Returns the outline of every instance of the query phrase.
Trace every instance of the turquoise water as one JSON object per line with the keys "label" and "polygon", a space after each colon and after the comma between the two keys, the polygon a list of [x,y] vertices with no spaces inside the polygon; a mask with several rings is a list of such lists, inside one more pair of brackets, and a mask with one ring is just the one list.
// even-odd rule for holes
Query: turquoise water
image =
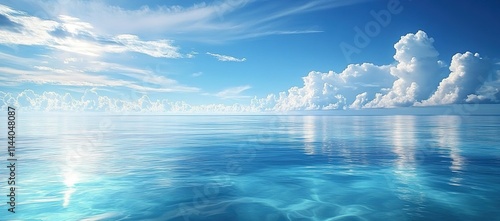
{"label": "turquoise water", "polygon": [[[180,116],[30,115],[21,113],[18,117],[17,207],[15,215],[9,214],[5,203],[0,206],[0,220],[265,220],[497,220],[500,215],[500,116],[218,116]],[[4,181],[8,170],[4,168],[0,171]],[[8,194],[3,180],[1,189]]]}

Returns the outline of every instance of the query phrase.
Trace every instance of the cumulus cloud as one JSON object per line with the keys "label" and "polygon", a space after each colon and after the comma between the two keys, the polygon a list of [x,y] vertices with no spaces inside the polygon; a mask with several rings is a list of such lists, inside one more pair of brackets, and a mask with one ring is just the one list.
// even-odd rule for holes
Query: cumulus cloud
{"label": "cumulus cloud", "polygon": [[[264,98],[254,98],[250,104],[263,110],[285,111],[298,110],[360,109],[365,108],[384,108],[416,106],[478,102],[498,102],[500,97],[499,88],[500,84],[498,66],[494,69],[491,61],[469,52],[453,56],[449,70],[445,62],[438,59],[439,54],[433,45],[434,39],[429,37],[423,30],[403,36],[394,46],[395,52],[393,64],[380,66],[368,63],[360,64],[352,64],[340,73],[331,71],[327,73],[311,72],[303,79],[304,85],[300,87],[293,87],[276,95],[271,94]],[[496,76],[493,80],[490,76]]]}
{"label": "cumulus cloud", "polygon": [[363,104],[367,103],[368,99],[367,98],[367,92],[363,92],[363,93],[356,95],[356,97],[354,101],[349,107],[351,109],[361,109],[363,106]]}
{"label": "cumulus cloud", "polygon": [[419,31],[415,34],[408,34],[402,37],[394,46],[396,50],[394,58],[397,63],[390,68],[390,73],[398,79],[394,81],[391,89],[386,93],[377,93],[375,99],[366,104],[366,107],[388,107],[411,106],[417,101],[427,98],[433,92],[446,71],[444,63],[437,58],[439,54],[433,46],[434,39],[428,37],[424,31]]}
{"label": "cumulus cloud", "polygon": [[281,111],[298,110],[314,110],[375,108],[388,107],[413,106],[416,102],[429,97],[444,76],[446,69],[444,63],[437,58],[439,54],[433,46],[434,40],[421,31],[403,36],[394,46],[396,52],[394,56],[395,63],[381,66],[368,63],[350,65],[340,73],[331,71],[327,73],[311,72],[303,79],[304,83],[303,87],[292,87],[288,91],[280,93],[276,96],[269,96],[265,99],[259,99],[252,101],[255,103],[262,102],[266,103],[267,108]]}
{"label": "cumulus cloud", "polygon": [[[390,87],[395,78],[390,73],[390,66],[379,66],[368,63],[358,64],[349,65],[345,70],[340,73],[333,72],[323,73],[313,71],[303,78],[304,85],[301,87],[291,87],[288,91],[279,93],[278,95],[270,95],[263,99],[253,98],[252,103],[265,109],[280,111],[301,110],[316,110],[345,109],[355,100],[358,95],[365,93],[373,94],[384,88]],[[364,105],[365,100],[357,102],[354,106]]]}
{"label": "cumulus cloud", "polygon": [[236,58],[231,56],[218,54],[214,53],[207,52],[206,54],[215,57],[217,60],[222,61],[226,61],[237,62],[241,62],[246,61],[246,58]]}
{"label": "cumulus cloud", "polygon": [[[470,52],[462,54],[459,53],[453,56],[450,67],[449,68],[451,72],[448,77],[444,78],[440,83],[437,89],[429,99],[422,101],[422,105],[433,105],[459,103],[463,103],[469,101],[482,100],[486,99],[485,94],[488,94],[487,97],[491,97],[498,92],[498,88],[495,89],[486,85],[482,87],[487,79],[492,73],[492,63],[487,59],[482,58],[478,53],[474,54]],[[483,90],[478,91],[481,88]],[[481,94],[475,94],[478,92]]]}
{"label": "cumulus cloud", "polygon": [[[312,71],[302,78],[303,84],[275,94],[270,94],[264,97],[255,97],[245,104],[224,105],[220,104],[192,105],[182,101],[152,100],[146,95],[134,100],[112,98],[100,95],[94,90],[89,90],[79,96],[71,94],[59,94],[51,92],[44,92],[40,94],[27,90],[19,94],[0,92],[0,98],[4,105],[15,104],[29,110],[111,111],[132,111],[177,113],[242,112],[254,112],[265,111],[282,112],[298,110],[316,110],[382,108],[416,106],[425,106],[464,103],[500,103],[500,71],[499,64],[476,53],[467,52],[454,54],[449,64],[438,59],[439,54],[433,45],[434,40],[421,30],[404,36],[394,45],[395,51],[394,62],[386,65],[377,65],[368,63],[348,65],[342,72],[329,71],[325,73]],[[242,93],[251,88],[247,85],[226,89],[211,95],[223,98],[245,98]],[[171,80],[160,77],[153,77],[144,82],[172,84]],[[130,71],[130,76],[141,75],[142,71]],[[48,67],[38,64],[37,69],[50,71]],[[0,68],[0,72],[13,72],[7,68]],[[141,85],[134,85],[129,87],[137,91]],[[21,77],[30,73],[14,73]],[[48,79],[58,80],[55,76]],[[50,70],[55,73],[59,70]]]}
{"label": "cumulus cloud", "polygon": [[87,90],[78,96],[74,96],[68,93],[62,94],[54,92],[47,92],[37,93],[32,90],[27,90],[23,91],[18,94],[8,93],[0,91],[0,108],[5,109],[9,106],[14,106],[23,111],[55,111],[78,112],[116,112],[121,113],[125,112],[176,113],[230,113],[253,112],[258,112],[259,110],[247,105],[236,104],[230,105],[217,104],[197,105],[191,105],[182,101],[170,101],[166,99],[158,100],[151,100],[147,95],[143,95],[135,99],[125,97],[121,99],[100,95],[97,90],[94,88]]}
{"label": "cumulus cloud", "polygon": [[500,101],[500,72],[497,72],[496,76],[495,76],[494,80],[488,81],[483,84],[476,92],[475,94],[469,94],[465,100],[466,103],[499,103]]}
{"label": "cumulus cloud", "polygon": [[[423,30],[403,36],[394,46],[395,50],[394,63],[380,66],[368,63],[360,64],[351,64],[346,69],[339,73],[331,71],[327,73],[311,72],[303,79],[303,87],[292,87],[288,90],[277,94],[271,94],[264,98],[254,98],[251,103],[255,107],[265,110],[285,111],[300,110],[358,109],[365,108],[384,108],[478,102],[498,102],[500,81],[498,68],[492,69],[492,62],[469,52],[453,56],[449,70],[445,62],[438,59],[439,54],[433,45],[434,39],[429,37]],[[493,70],[497,70],[495,79],[487,81],[495,72]]]}

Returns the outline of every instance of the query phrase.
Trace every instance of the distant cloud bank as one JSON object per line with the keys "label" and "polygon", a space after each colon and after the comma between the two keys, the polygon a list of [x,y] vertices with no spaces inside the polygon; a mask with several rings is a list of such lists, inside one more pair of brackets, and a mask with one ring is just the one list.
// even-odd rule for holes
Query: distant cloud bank
{"label": "distant cloud bank", "polygon": [[293,87],[277,95],[271,94],[264,98],[252,100],[252,105],[256,105],[265,110],[277,110],[281,111],[300,110],[358,109],[365,108],[384,108],[418,106],[427,106],[476,102],[487,103],[498,103],[500,98],[500,72],[499,65],[487,58],[483,58],[477,53],[468,52],[455,54],[451,59],[451,66],[438,59],[439,54],[433,45],[434,39],[427,36],[423,30],[403,36],[394,46],[396,52],[394,56],[395,63],[379,66],[370,63],[352,64],[339,73],[331,71],[327,73],[311,72],[303,78],[303,87]]}
{"label": "distant cloud bank", "polygon": [[[4,107],[9,104],[18,106],[26,110],[49,111],[108,111],[112,112],[131,111],[164,112],[269,112],[317,110],[382,108],[441,105],[471,103],[500,103],[500,74],[499,63],[472,52],[456,53],[449,64],[445,61],[439,60],[437,51],[433,45],[434,39],[429,37],[423,30],[403,36],[394,46],[395,50],[394,62],[386,65],[376,65],[369,63],[348,65],[341,73],[332,72],[324,73],[313,71],[303,78],[303,85],[292,87],[286,91],[260,98],[255,97],[245,104],[224,105],[220,104],[191,105],[181,101],[151,100],[147,95],[118,99],[100,95],[94,89],[88,90],[80,97],[74,97],[70,94],[59,94],[52,92],[45,92],[38,94],[31,90],[26,90],[18,94],[0,92],[0,100]],[[129,48],[148,48],[157,44],[157,42],[143,42],[132,36],[120,36],[116,39]],[[237,95],[251,86],[245,86],[226,91],[219,96]],[[245,61],[230,56],[206,53],[222,61]],[[166,41],[158,44],[168,44]]]}

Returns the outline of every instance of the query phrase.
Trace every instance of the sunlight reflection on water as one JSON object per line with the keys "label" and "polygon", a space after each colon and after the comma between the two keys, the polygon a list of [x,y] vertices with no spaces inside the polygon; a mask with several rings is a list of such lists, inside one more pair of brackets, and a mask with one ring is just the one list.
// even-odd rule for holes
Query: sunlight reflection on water
{"label": "sunlight reflection on water", "polygon": [[[500,155],[498,132],[500,123],[500,117],[473,117],[457,120],[456,116],[253,116],[127,116],[62,116],[25,116],[20,131],[20,165],[23,169],[20,191],[20,212],[16,215],[18,219],[67,220],[330,220],[338,219],[359,220],[440,220],[447,218],[458,220],[480,220],[498,213]],[[484,131],[471,133],[471,129]]]}

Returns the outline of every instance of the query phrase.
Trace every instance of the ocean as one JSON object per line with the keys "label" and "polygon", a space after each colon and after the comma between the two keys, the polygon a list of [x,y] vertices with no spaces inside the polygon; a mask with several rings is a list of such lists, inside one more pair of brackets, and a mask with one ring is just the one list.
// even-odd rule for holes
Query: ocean
{"label": "ocean", "polygon": [[[173,220],[186,221],[209,220],[275,221],[282,220],[466,220],[500,220],[500,116],[294,116],[282,115],[260,116],[176,116],[80,114],[21,114],[17,115],[16,140],[16,201],[15,214],[8,212],[9,204],[0,204],[0,220],[90,220]],[[7,184],[8,170],[5,166],[0,171],[4,202],[9,201]],[[2,160],[8,166],[7,153]]]}

